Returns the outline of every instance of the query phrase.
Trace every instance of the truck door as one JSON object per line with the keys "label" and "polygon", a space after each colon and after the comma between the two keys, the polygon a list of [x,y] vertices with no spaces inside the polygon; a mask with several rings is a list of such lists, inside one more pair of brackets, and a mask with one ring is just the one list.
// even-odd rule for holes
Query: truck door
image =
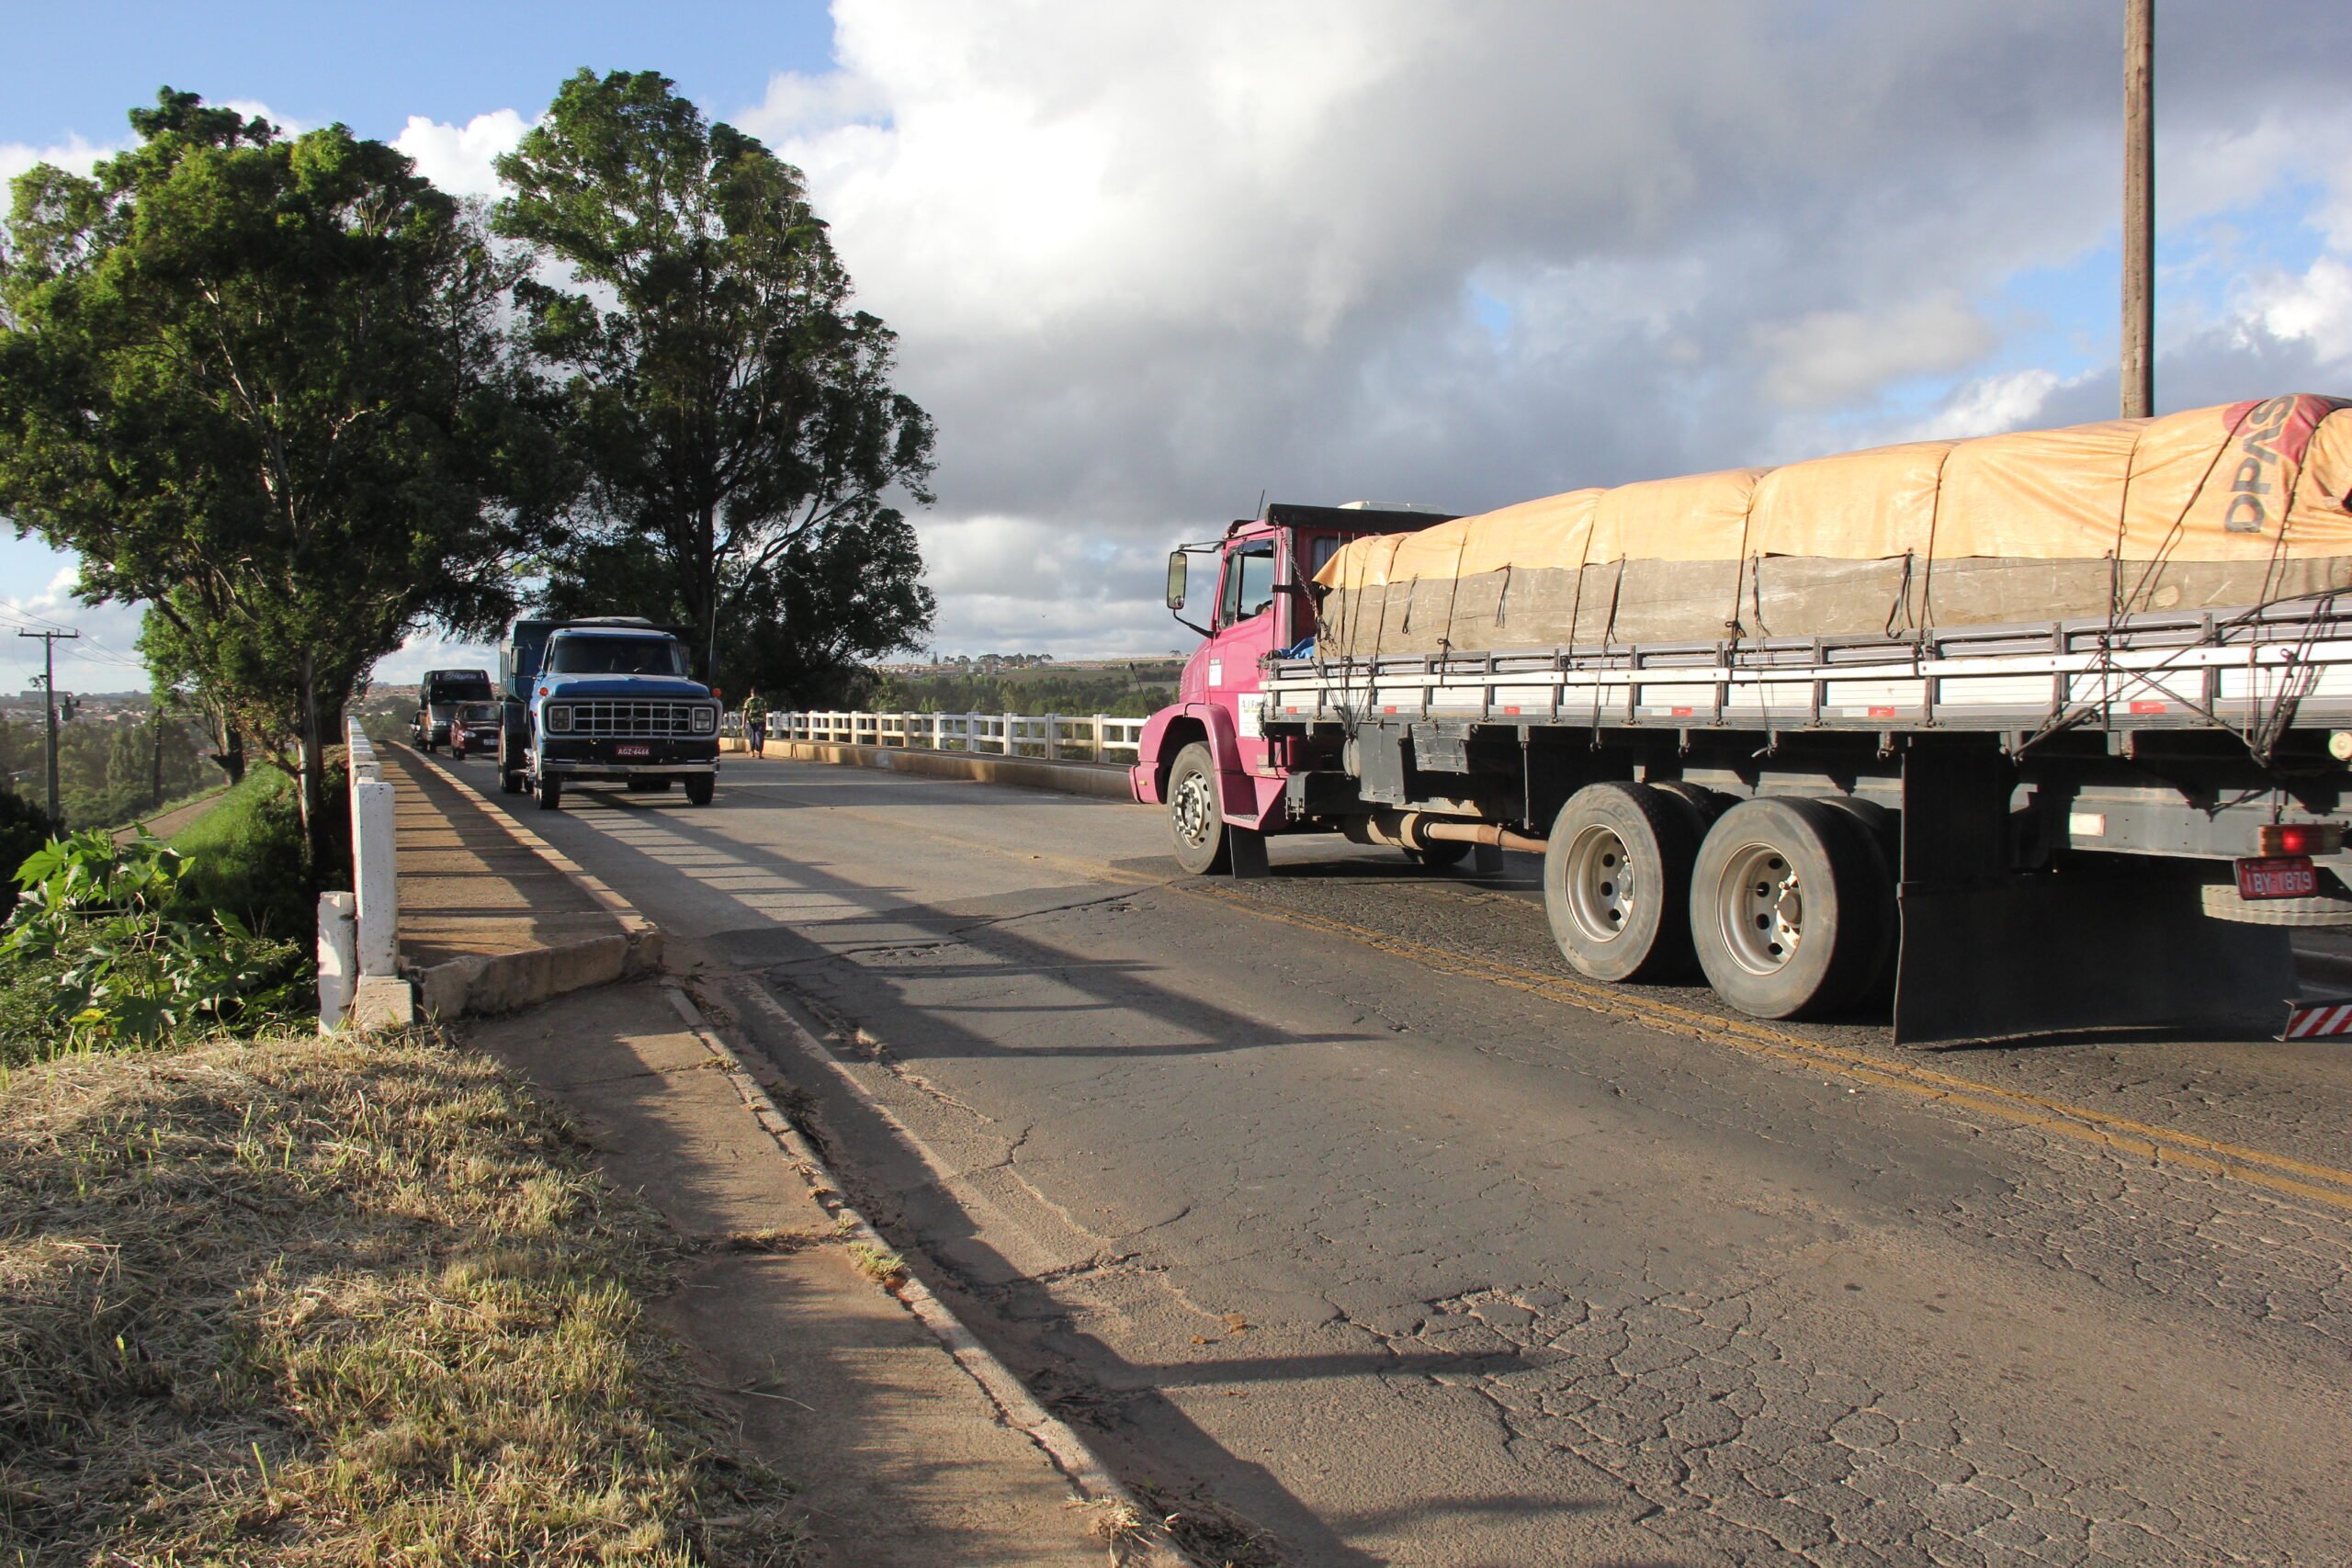
{"label": "truck door", "polygon": [[1242,767],[1254,774],[1265,772],[1269,754],[1255,695],[1262,688],[1259,660],[1274,650],[1283,617],[1277,610],[1278,541],[1272,535],[1236,540],[1225,553],[1216,620],[1205,655],[1205,698],[1234,712]]}

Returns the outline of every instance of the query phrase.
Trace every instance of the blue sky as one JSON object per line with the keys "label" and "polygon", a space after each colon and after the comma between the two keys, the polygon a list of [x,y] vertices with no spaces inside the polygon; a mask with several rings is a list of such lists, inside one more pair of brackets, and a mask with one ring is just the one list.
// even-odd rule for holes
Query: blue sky
{"label": "blue sky", "polygon": [[[0,143],[41,150],[119,144],[128,135],[124,115],[166,85],[213,99],[259,103],[288,121],[310,126],[341,120],[363,135],[391,140],[413,115],[458,125],[482,112],[511,107],[528,116],[576,69],[660,69],[698,102],[723,115],[759,102],[776,72],[821,73],[831,65],[832,26],[825,6],[809,0],[698,0],[679,11],[600,0],[590,3],[461,5],[413,0],[394,8],[255,3],[229,7],[129,4],[31,8],[11,17],[9,89],[0,96]],[[0,533],[0,691],[24,690],[41,645],[10,636],[23,626],[79,625],[90,637],[82,647],[59,643],[62,689],[145,689],[144,669],[130,652],[137,615],[117,605],[86,609],[55,590],[73,557]]]}
{"label": "blue sky", "polygon": [[[450,188],[490,194],[489,164],[573,69],[654,68],[802,166],[862,299],[900,332],[900,382],[940,423],[939,504],[917,516],[946,650],[1151,651],[1174,640],[1156,588],[1168,544],[1210,531],[1255,499],[1419,501],[1468,511],[1569,488],[1905,439],[2102,417],[2114,408],[2120,172],[2119,6],[2013,0],[1893,7],[1870,0],[1662,0],[1637,9],[1605,0],[1263,0],[779,3],[453,5],[393,7],[119,6],[12,17],[10,92],[0,99],[0,171],[123,140],[123,113],[165,83],[309,126],[334,119],[401,144]],[[2158,39],[2159,408],[2352,386],[2352,119],[2335,74],[2352,51],[2352,8],[2335,0],[2279,0],[2255,28],[2233,7],[2165,5]],[[0,660],[15,626],[65,620],[94,634],[62,678],[84,691],[135,685],[135,611],[73,604],[69,558],[0,538]],[[481,658],[424,637],[381,666],[382,678]]]}
{"label": "blue sky", "polygon": [[390,138],[412,114],[458,123],[490,108],[543,105],[562,77],[578,69],[661,69],[699,103],[732,107],[759,101],[776,71],[820,72],[831,62],[831,26],[825,6],[806,0],[696,0],[676,6],[579,0],[552,4],[502,0],[465,5],[426,0],[380,6],[265,3],[217,6],[124,3],[11,8],[9,90],[0,100],[0,141],[51,145],[74,134],[101,144],[122,137],[124,111],[165,83],[217,99],[251,99],[307,125],[342,120],[365,135]]}

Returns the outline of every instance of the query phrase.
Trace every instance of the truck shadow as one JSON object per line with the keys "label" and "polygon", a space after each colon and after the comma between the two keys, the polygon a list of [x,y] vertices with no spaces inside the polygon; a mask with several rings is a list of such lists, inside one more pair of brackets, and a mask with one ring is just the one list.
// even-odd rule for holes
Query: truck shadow
{"label": "truck shadow", "polygon": [[[659,812],[660,837],[608,835],[595,869],[617,885],[689,898],[714,893],[738,899],[760,922],[709,932],[700,943],[742,986],[789,977],[789,992],[840,1058],[912,1063],[964,1058],[1010,1063],[1048,1107],[1080,1082],[1054,1065],[1176,1059],[1388,1039],[1378,1031],[1307,1033],[1282,1030],[1164,981],[1150,962],[1087,953],[1088,920],[1119,920],[1121,904],[1148,899],[1151,889],[1091,884],[1049,886],[941,908],[896,887],[858,883],[725,834],[710,815]],[[1369,1529],[1391,1540],[1453,1520],[1514,1520],[1521,1530],[1596,1507],[1554,1495],[1532,1474],[1522,1492],[1457,1495],[1437,1483],[1364,1517],[1315,1509],[1270,1469],[1205,1429],[1180,1403],[1183,1391],[1399,1379],[1417,1386],[1523,1371],[1538,1363],[1521,1352],[1341,1350],[1192,1362],[1136,1359],[1080,1325],[1050,1278],[1035,1278],[994,1246],[897,1127],[749,1009],[742,1026],[817,1104],[816,1131],[857,1205],[894,1245],[924,1260],[923,1277],[1053,1410],[1085,1431],[1119,1472],[1186,1520],[1210,1561],[1272,1561],[1241,1553],[1259,1530],[1280,1541],[1279,1560],[1367,1568],[1405,1559],[1364,1551],[1348,1538]],[[821,943],[760,908],[781,900],[821,907]],[[1009,1015],[1059,1021],[1076,1040],[1026,1040],[1001,1021]],[[1302,1441],[1315,1440],[1318,1404],[1309,1398],[1283,1417]],[[1089,1031],[1083,1019],[1126,1020],[1126,1032]],[[1001,981],[1001,994],[974,999],[970,991]],[[971,1025],[990,1014],[1000,1021],[994,1036]],[[887,1044],[860,1040],[866,1023]],[[957,996],[924,997],[935,984]]]}

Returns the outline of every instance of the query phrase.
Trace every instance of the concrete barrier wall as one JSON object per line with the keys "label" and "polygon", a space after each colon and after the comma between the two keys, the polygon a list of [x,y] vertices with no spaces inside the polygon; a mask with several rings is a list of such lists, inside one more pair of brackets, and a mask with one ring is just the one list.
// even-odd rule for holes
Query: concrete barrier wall
{"label": "concrete barrier wall", "polygon": [[1120,765],[1019,758],[964,752],[933,751],[898,747],[861,746],[819,742],[770,740],[765,755],[792,760],[865,767],[922,777],[967,780],[1062,792],[1109,800],[1132,801],[1126,769]]}

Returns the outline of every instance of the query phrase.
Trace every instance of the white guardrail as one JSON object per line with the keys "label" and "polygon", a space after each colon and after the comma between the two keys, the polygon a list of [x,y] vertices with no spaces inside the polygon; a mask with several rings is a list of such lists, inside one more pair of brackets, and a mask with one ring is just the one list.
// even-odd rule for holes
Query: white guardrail
{"label": "white guardrail", "polygon": [[[962,713],[771,711],[767,727],[768,740],[887,747],[1060,760],[1131,763],[1136,760],[1146,719],[1101,715],[1082,716]],[[725,715],[724,732],[740,739],[743,731],[741,713]]]}
{"label": "white guardrail", "polygon": [[355,892],[322,892],[319,900],[318,981],[321,1032],[330,1032],[348,1022],[362,1028],[395,1027],[413,1021],[413,995],[408,982],[397,974],[398,896],[393,785],[385,780],[373,748],[356,717],[347,719],[346,729]]}

